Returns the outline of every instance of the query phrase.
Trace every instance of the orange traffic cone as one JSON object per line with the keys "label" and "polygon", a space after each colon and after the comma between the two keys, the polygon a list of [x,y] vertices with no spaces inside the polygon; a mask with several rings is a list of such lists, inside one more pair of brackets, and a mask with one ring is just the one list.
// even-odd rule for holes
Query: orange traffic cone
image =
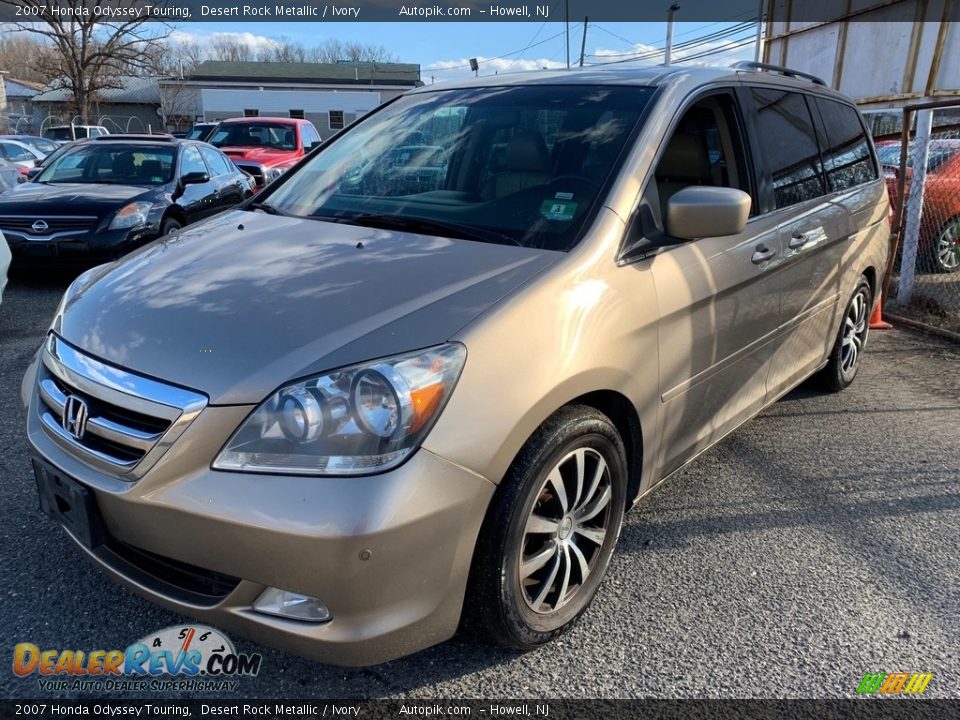
{"label": "orange traffic cone", "polygon": [[894,326],[882,319],[882,293],[878,295],[877,303],[869,320],[869,328],[877,330],[886,329],[890,329]]}

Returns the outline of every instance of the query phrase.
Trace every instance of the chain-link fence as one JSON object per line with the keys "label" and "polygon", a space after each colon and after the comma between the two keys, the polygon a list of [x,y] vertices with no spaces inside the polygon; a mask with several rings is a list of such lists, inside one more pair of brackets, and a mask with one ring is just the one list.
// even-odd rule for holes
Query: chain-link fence
{"label": "chain-link fence", "polygon": [[889,276],[885,308],[896,315],[960,334],[960,105],[949,107],[939,103],[937,107],[919,106],[904,108],[899,133],[878,133],[881,124],[874,123],[875,140],[894,211],[893,228],[897,238],[897,250]]}

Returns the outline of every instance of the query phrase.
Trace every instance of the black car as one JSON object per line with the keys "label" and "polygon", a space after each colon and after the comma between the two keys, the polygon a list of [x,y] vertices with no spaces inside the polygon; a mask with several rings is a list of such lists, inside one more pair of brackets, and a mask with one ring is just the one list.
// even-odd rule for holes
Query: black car
{"label": "black car", "polygon": [[151,240],[238,204],[253,194],[253,181],[217,149],[207,144],[164,136],[111,135],[74,142],[47,160],[41,172],[30,181],[0,195],[0,229],[6,237],[17,265],[105,261],[115,258]]}

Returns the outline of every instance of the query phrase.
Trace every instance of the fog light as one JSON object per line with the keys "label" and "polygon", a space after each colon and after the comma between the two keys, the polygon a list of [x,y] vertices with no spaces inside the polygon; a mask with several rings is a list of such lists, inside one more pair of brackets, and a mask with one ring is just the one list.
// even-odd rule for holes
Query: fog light
{"label": "fog light", "polygon": [[261,613],[309,622],[325,622],[332,618],[328,608],[319,599],[293,592],[271,587],[265,590],[255,602],[253,606],[255,610]]}

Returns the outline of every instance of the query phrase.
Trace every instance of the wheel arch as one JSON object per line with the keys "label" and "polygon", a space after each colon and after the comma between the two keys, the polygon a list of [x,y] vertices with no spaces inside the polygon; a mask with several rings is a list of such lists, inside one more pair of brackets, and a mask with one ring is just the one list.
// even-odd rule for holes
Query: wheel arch
{"label": "wheel arch", "polygon": [[182,208],[175,204],[171,204],[164,212],[160,222],[162,227],[163,222],[171,218],[176,220],[181,223],[181,227],[186,225],[186,216]]}
{"label": "wheel arch", "polygon": [[631,401],[622,393],[612,390],[600,390],[587,393],[573,399],[562,407],[577,405],[586,405],[604,414],[613,422],[624,444],[627,457],[627,486],[626,501],[628,509],[640,492],[643,464],[643,446],[644,441],[639,414]]}

